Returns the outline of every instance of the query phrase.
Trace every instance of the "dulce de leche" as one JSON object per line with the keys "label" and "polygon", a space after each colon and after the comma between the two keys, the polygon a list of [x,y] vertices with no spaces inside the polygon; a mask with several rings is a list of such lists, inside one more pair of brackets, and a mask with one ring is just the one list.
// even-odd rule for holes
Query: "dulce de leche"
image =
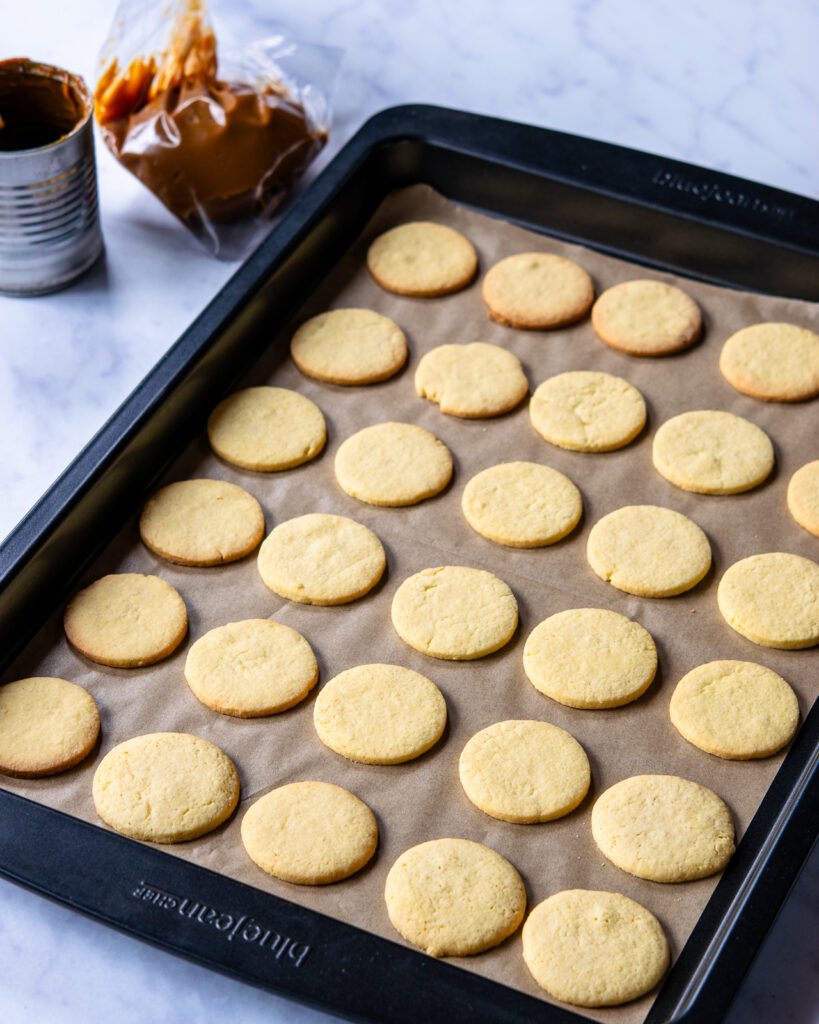
{"label": "dulce de leche", "polygon": [[153,57],[135,59],[123,72],[113,61],[102,74],[95,93],[95,114],[106,143],[117,159],[198,235],[212,235],[208,223],[219,224],[250,216],[269,216],[278,207],[286,192],[326,142],[326,131],[312,126],[303,106],[279,84],[256,84],[221,80],[217,74],[216,44],[212,30],[202,22],[196,3],[191,5],[175,29],[168,51],[159,62]]}

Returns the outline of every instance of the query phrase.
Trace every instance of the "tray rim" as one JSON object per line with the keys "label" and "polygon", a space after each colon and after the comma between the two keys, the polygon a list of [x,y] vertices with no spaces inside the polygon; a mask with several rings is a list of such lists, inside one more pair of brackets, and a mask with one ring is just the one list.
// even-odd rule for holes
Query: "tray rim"
{"label": "tray rim", "polygon": [[[95,485],[154,410],[161,406],[218,331],[233,318],[240,307],[319,221],[323,210],[376,149],[408,141],[445,147],[467,126],[466,150],[487,159],[479,146],[482,134],[519,133],[553,143],[564,143],[585,152],[632,161],[659,161],[675,173],[696,175],[722,189],[757,197],[766,209],[784,205],[805,212],[807,223],[819,223],[819,202],[723,174],[601,142],[442,108],[410,105],[388,109],[374,116],[357,132],[187,330],[167,352],[0,547],[0,587],[15,579],[65,516],[68,506]],[[725,941],[744,931],[742,970],[715,981],[717,964],[724,966],[725,940],[712,961],[708,975],[692,995],[690,982],[673,984],[700,944],[699,956],[711,955],[701,932],[725,882],[737,878],[743,847],[757,860],[765,852],[763,837],[777,809],[772,800],[788,787],[784,775],[792,773],[796,755],[804,786],[803,798],[791,810],[791,822],[806,830],[790,853],[801,855],[797,863],[783,864],[781,841],[787,830],[780,831],[761,863],[756,880],[745,896],[744,908],[759,886],[759,878],[778,876],[774,891],[784,897],[811,847],[810,808],[819,808],[819,705],[815,704],[740,844],[739,854],[719,883],[648,1015],[649,1023],[667,1019],[666,1012],[682,1010],[681,1020],[703,1019],[695,1015],[726,1005],[739,983],[776,910],[755,908],[741,930],[735,923]],[[707,216],[692,202],[663,203],[664,195],[647,202],[586,180],[579,185],[614,197],[617,201],[659,209],[678,217],[695,219],[733,233],[753,236],[819,259],[819,246],[805,247],[800,239],[782,239],[775,223],[762,216],[749,223],[745,206],[738,225],[724,216]],[[75,904],[77,909],[185,956],[310,1002],[309,993],[292,991],[279,979],[269,982],[219,964],[178,942],[168,942],[133,929],[119,917]],[[0,790],[0,809],[17,819],[21,800],[39,812],[60,816],[107,836],[106,830],[55,811],[35,801]],[[579,1014],[515,992],[538,1009],[537,1017],[547,1022],[585,1020]],[[343,929],[361,930],[219,875],[213,877],[247,889],[257,899],[261,896]],[[490,157],[533,174],[576,185],[578,180],[495,151]],[[480,985],[464,982],[457,989],[491,986],[507,994],[515,991],[444,963],[432,962]],[[0,856],[0,873],[42,893],[45,888]],[[419,960],[425,977],[433,972],[427,957],[369,933],[365,936]],[[207,871],[154,849],[150,851],[188,870]],[[756,830],[762,850],[751,850],[746,838]],[[319,1005],[340,1012],[331,1002]],[[72,902],[69,896],[55,896],[62,902]],[[140,847],[131,841],[116,837],[121,842]],[[456,1020],[448,1010],[446,1020]]]}

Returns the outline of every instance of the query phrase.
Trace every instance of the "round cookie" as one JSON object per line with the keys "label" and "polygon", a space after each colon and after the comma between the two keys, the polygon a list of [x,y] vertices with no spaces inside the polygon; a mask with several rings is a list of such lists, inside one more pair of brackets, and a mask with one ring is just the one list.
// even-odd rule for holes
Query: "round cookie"
{"label": "round cookie", "polygon": [[405,333],[389,318],[369,309],[350,308],[332,310],[309,319],[295,332],[290,345],[291,356],[298,369],[307,376],[336,385],[363,385],[385,380],[399,371],[407,361],[408,351]]}
{"label": "round cookie", "polygon": [[787,491],[787,503],[789,511],[796,522],[805,529],[819,537],[819,460],[815,460],[803,466],[792,475]]}
{"label": "round cookie", "polygon": [[565,816],[580,804],[588,792],[591,777],[588,758],[580,743],[567,731],[543,721],[511,720],[499,722],[480,731],[467,742],[460,756],[459,767],[460,780],[468,798],[478,808],[494,818],[521,824],[549,821]]}
{"label": "round cookie", "polygon": [[524,670],[531,683],[543,694],[569,707],[592,709],[618,707],[635,700],[646,691],[654,679],[658,662],[656,647],[650,633],[639,624],[616,612],[594,608],[577,608],[556,613],[537,625],[526,641],[523,656]]}
{"label": "round cookie", "polygon": [[717,594],[719,608],[727,623],[740,634],[757,644],[782,649],[804,649],[819,643],[819,564],[810,559],[789,553],[775,552],[754,555],[741,560],[728,568],[720,581]]}
{"label": "round cookie", "polygon": [[683,413],[671,418],[661,425],[654,437],[652,452],[654,466],[665,479],[684,490],[707,494],[735,494],[755,488],[768,477],[774,466],[774,450],[768,435],[750,421],[725,411],[699,410]]}
{"label": "round cookie", "polygon": [[241,826],[241,838],[248,856],[264,871],[287,882],[303,885],[324,885],[342,880],[357,872],[372,858],[378,843],[378,828],[374,814],[366,804],[352,793],[338,785],[317,781],[300,781],[276,788],[254,802],[245,813]]}
{"label": "round cookie", "polygon": [[516,869],[504,857],[482,844],[458,838],[442,838],[411,847],[400,856],[389,871],[385,887],[385,898],[390,921],[405,939],[435,957],[472,955],[494,947],[514,932],[522,921],[526,905],[525,887]]}
{"label": "round cookie", "polygon": [[425,676],[401,666],[386,664],[366,664],[344,671],[329,681],[320,692],[314,705],[314,724],[320,740],[332,750],[353,761],[369,764],[399,764],[416,758],[432,747],[442,736],[447,720],[446,702],[438,687]]}
{"label": "round cookie", "polygon": [[415,388],[418,395],[439,405],[441,412],[462,418],[491,418],[515,408],[528,393],[528,383],[519,359],[512,352],[495,345],[476,342],[468,344],[447,344],[436,347],[422,357],[415,374]]}
{"label": "round cookie", "polygon": [[107,666],[125,668],[151,665],[170,655],[185,637],[188,625],[186,607],[179,593],[169,584],[157,576],[131,573],[105,575],[76,594],[69,603],[64,614],[64,627],[67,638],[73,647],[90,660]]}
{"label": "round cookie", "polygon": [[682,514],[667,508],[651,505],[624,506],[602,518],[590,531],[587,546],[587,559],[595,573],[618,589],[634,595],[648,597],[669,597],[691,589],[705,576],[711,564],[711,550],[707,537],[697,524]]}
{"label": "round cookie", "polygon": [[461,233],[446,225],[420,220],[400,225],[379,235],[369,247],[367,255],[367,265],[372,276],[379,285],[389,291],[412,297],[434,297],[458,291],[470,283],[476,273],[478,264],[474,247]]}
{"label": "round cookie", "polygon": [[319,674],[317,662],[309,643],[295,630],[278,622],[262,619],[251,619],[226,624],[208,631],[191,646],[185,663],[185,678],[194,695],[205,705],[223,714],[244,718],[265,716],[281,712],[302,701],[316,684]]}
{"label": "round cookie", "polygon": [[819,335],[810,330],[786,323],[760,323],[742,329],[731,336],[725,343],[721,352],[719,366],[724,377],[738,391],[762,400],[788,402],[804,400],[819,396]]}
{"label": "round cookie", "polygon": [[397,507],[415,504],[438,493],[445,488],[452,476],[453,462],[448,448],[428,430],[408,423],[386,422],[364,428],[345,440],[338,449],[334,465],[337,482],[347,494],[371,505]]}
{"label": "round cookie", "polygon": [[80,686],[60,678],[48,677],[30,677],[0,686],[0,773],[21,778],[34,778],[59,773],[82,761],[93,749],[100,732],[100,717],[94,698]]}
{"label": "round cookie", "polygon": [[412,647],[430,656],[446,660],[471,660],[485,656],[504,646],[514,634],[518,620],[517,602],[510,588],[500,579],[487,571],[461,566],[444,566],[426,569],[406,579],[398,588],[393,598],[391,609],[392,622],[399,636]]}
{"label": "round cookie", "polygon": [[470,526],[487,539],[510,547],[529,548],[552,544],[569,534],[579,522],[583,511],[582,498],[578,489],[564,474],[541,464],[519,461],[500,464],[481,471],[467,483],[462,496],[462,511]]}
{"label": "round cookie", "polygon": [[261,472],[279,471],[300,465],[316,457],[323,450],[326,440],[326,424],[320,409],[309,399],[295,391],[283,388],[262,386],[248,388],[234,393],[220,403],[209,417],[207,426],[209,441],[214,452],[227,462],[245,469]]}
{"label": "round cookie", "polygon": [[536,982],[554,997],[570,1004],[589,1007],[621,1005],[652,990],[666,972],[670,960],[668,943],[659,921],[642,905],[621,894],[603,891],[573,889],[557,893],[534,908],[525,922],[522,934],[524,960]]}
{"label": "round cookie", "polygon": [[702,329],[702,316],[697,303],[678,287],[655,280],[641,279],[623,282],[604,291],[593,305],[592,312],[592,324],[597,335],[610,347],[632,355],[655,357],[675,353],[690,347],[700,336]]}
{"label": "round cookie", "polygon": [[141,540],[152,552],[173,563],[194,566],[212,566],[236,561],[251,552],[260,542],[264,535],[264,514],[258,501],[241,487],[225,481],[212,479],[194,479],[170,484],[154,494],[144,506],[139,522]]}
{"label": "round cookie", "polygon": [[707,877],[723,869],[735,850],[733,821],[727,806],[714,792],[694,782],[671,775],[641,775],[628,778],[610,787],[598,798],[592,810],[591,823],[594,840],[604,855],[623,871],[655,882],[672,883]]}
{"label": "round cookie", "polygon": [[482,293],[491,319],[514,328],[527,329],[548,329],[575,322],[587,313],[594,299],[594,286],[591,278],[585,269],[572,260],[552,253],[520,253],[503,259],[489,270],[484,279]]}
{"label": "round cookie", "polygon": [[378,583],[386,567],[386,557],[379,538],[366,527],[347,517],[313,512],[287,521],[274,529],[263,543],[258,556],[258,569],[264,583],[277,594],[297,602],[324,606],[348,603],[366,594]]}
{"label": "round cookie", "polygon": [[176,843],[196,838],[216,828],[230,816],[238,803],[240,792],[239,776],[231,759],[217,746],[195,735],[168,732],[141,735],[118,744],[106,754],[95,772],[92,791],[97,813],[109,825],[117,831],[132,838],[155,843]]}
{"label": "round cookie", "polygon": [[565,449],[588,452],[604,452],[624,447],[641,432],[646,423],[646,407],[642,394],[624,379],[598,371],[569,371],[549,378],[538,387],[531,399],[529,409],[532,426],[546,441]]}
{"label": "round cookie", "polygon": [[779,751],[790,742],[798,726],[799,710],[796,695],[786,681],[774,671],[755,663],[735,660],[722,660],[700,665],[682,678],[673,692],[670,704],[671,721],[684,738],[698,748],[722,758],[738,760],[767,757]]}

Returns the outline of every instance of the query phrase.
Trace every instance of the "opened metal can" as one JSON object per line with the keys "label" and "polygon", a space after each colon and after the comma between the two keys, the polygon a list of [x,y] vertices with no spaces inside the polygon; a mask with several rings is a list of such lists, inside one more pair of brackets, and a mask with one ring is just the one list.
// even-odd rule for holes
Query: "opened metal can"
{"label": "opened metal can", "polygon": [[104,247],[99,223],[91,96],[82,79],[59,68],[25,59],[0,61],[0,291],[15,294],[41,294],[62,288],[94,264]]}

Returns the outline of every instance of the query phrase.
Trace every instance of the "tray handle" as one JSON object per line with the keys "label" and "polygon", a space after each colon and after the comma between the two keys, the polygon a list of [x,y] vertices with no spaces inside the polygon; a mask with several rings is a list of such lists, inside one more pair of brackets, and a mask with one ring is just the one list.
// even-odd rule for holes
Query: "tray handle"
{"label": "tray handle", "polygon": [[670,158],[544,128],[428,105],[404,105],[386,109],[370,119],[362,131],[383,140],[387,136],[405,137],[412,131],[443,146],[477,154],[573,184],[679,215],[683,213],[707,223],[724,225],[764,239],[792,245],[819,255],[819,201]]}

